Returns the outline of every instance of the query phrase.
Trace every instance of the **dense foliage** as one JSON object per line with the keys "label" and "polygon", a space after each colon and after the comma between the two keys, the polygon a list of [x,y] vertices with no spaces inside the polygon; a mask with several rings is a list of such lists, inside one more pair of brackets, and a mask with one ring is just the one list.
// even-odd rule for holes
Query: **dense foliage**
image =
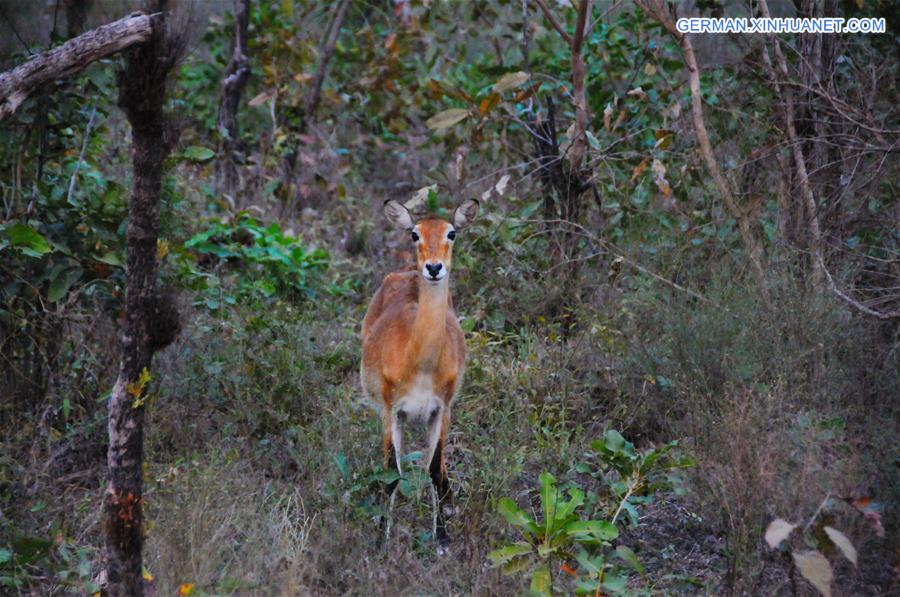
{"label": "dense foliage", "polygon": [[[796,2],[801,14],[887,17],[888,33],[879,35],[694,36],[707,136],[738,209],[729,208],[700,151],[684,47],[659,18],[631,3],[593,2],[583,43],[587,124],[579,133],[572,46],[579,2],[351,1],[342,19],[335,2],[250,1],[247,87],[238,108],[236,139],[218,125],[223,75],[232,56],[235,19],[222,3],[176,3],[193,37],[166,100],[181,129],[181,144],[164,165],[158,284],[181,310],[182,330],[176,342],[156,356],[136,396],[145,412],[145,582],[163,594],[443,594],[732,592],[771,595],[801,586],[808,566],[828,569],[828,586],[847,594],[885,594],[897,588],[900,313],[897,2]],[[106,470],[106,404],[117,375],[124,299],[131,132],[117,102],[118,56],[47,86],[0,125],[0,593],[92,593],[102,588],[100,501]],[[408,237],[385,227],[380,206],[392,198],[445,217],[461,199],[480,198],[480,219],[460,233],[454,257],[453,296],[470,356],[447,452],[454,500],[449,557],[434,553],[428,476],[412,466],[404,475],[380,465],[381,427],[359,390],[359,325],[381,276],[408,261]],[[0,0],[0,64],[5,70],[62,41],[51,2],[25,6]],[[376,518],[386,512],[379,484],[398,484],[394,539],[382,546]],[[678,14],[749,15],[747,3],[678,2]],[[127,15],[137,3],[95,0],[86,13],[89,27]],[[225,189],[219,169],[229,159],[237,166],[238,186]],[[796,14],[794,4],[771,1],[773,13]],[[796,139],[788,136],[787,102],[793,103]],[[569,160],[582,140],[586,156],[577,168]],[[787,72],[779,72],[775,44],[784,50]]]}

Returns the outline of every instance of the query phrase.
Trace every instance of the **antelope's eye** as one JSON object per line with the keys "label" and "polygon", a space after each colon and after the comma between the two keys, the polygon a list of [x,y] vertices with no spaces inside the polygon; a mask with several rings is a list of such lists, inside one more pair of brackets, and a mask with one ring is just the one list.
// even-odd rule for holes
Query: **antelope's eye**
{"label": "antelope's eye", "polygon": [[450,230],[447,235],[447,237],[450,241],[454,241],[456,237],[456,231],[454,230]]}
{"label": "antelope's eye", "polygon": [[417,232],[413,231],[411,233],[411,237],[413,241],[413,242],[417,242],[421,239],[420,238]]}

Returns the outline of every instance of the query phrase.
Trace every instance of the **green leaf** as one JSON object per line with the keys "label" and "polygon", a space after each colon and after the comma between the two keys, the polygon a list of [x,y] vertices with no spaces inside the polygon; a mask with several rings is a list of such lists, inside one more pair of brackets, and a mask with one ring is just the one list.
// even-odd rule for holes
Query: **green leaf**
{"label": "green leaf", "polygon": [[93,259],[99,262],[109,265],[117,267],[122,267],[122,261],[115,252],[110,251],[101,256],[97,257],[93,257]]}
{"label": "green leaf", "polygon": [[540,494],[545,526],[545,533],[549,535],[556,519],[557,502],[559,491],[555,485],[556,481],[555,477],[548,472],[542,472],[539,478],[540,484]]}
{"label": "green leaf", "polygon": [[23,247],[23,252],[32,256],[38,257],[51,251],[51,247],[46,238],[30,227],[26,225],[17,223],[6,229],[7,236],[13,246]]}
{"label": "green leaf", "polygon": [[530,587],[530,591],[535,594],[542,595],[551,595],[551,577],[549,564],[543,564],[534,570],[531,580]]}
{"label": "green leaf", "polygon": [[532,553],[533,549],[529,543],[523,541],[519,541],[510,545],[489,552],[488,557],[494,567],[502,566],[516,558]]}
{"label": "green leaf", "polygon": [[582,548],[580,548],[576,558],[581,568],[591,576],[598,576],[603,569],[604,558],[602,554],[592,557]]}
{"label": "green leaf", "polygon": [[210,160],[215,156],[215,152],[208,148],[200,146],[189,146],[180,153],[180,157],[186,160],[198,162],[204,162]]}
{"label": "green leaf", "polygon": [[81,278],[83,271],[80,267],[76,267],[59,272],[51,281],[48,291],[48,300],[52,303],[56,302],[65,297],[72,286],[76,282]]}
{"label": "green leaf", "polygon": [[613,540],[618,537],[619,533],[617,528],[611,522],[596,520],[590,521],[575,521],[566,525],[563,530],[567,535],[577,542],[590,544]]}
{"label": "green leaf", "polygon": [[564,522],[572,515],[577,508],[584,504],[584,492],[577,488],[572,488],[568,489],[570,499],[558,507],[555,518],[557,522]]}
{"label": "green leaf", "polygon": [[0,564],[5,563],[11,560],[12,556],[12,552],[8,549],[0,548]]}
{"label": "green leaf", "polygon": [[646,474],[660,458],[676,446],[678,442],[672,442],[656,449],[652,450],[644,456],[641,468],[642,472]]}
{"label": "green leaf", "polygon": [[610,452],[617,453],[623,451],[626,444],[626,441],[618,431],[614,430],[608,430],[604,435],[604,445]]}
{"label": "green leaf", "polygon": [[426,121],[426,126],[434,130],[440,130],[450,127],[466,118],[469,114],[467,109],[452,108],[441,112],[433,116]]}
{"label": "green leaf", "polygon": [[540,531],[534,520],[526,513],[518,507],[512,499],[504,497],[499,500],[497,510],[499,514],[511,524],[532,535],[536,534]]}
{"label": "green leaf", "polygon": [[633,550],[624,545],[618,545],[615,551],[616,555],[627,563],[640,574],[644,574],[644,568]]}
{"label": "green leaf", "polygon": [[601,588],[605,591],[611,593],[624,593],[626,588],[627,581],[627,577],[623,576],[619,576],[607,575],[601,584]]}

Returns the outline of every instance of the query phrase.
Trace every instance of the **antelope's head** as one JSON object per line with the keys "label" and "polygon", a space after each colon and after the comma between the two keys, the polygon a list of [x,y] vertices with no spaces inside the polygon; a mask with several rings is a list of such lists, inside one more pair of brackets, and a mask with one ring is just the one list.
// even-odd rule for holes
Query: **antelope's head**
{"label": "antelope's head", "polygon": [[385,216],[392,224],[409,232],[416,249],[418,270],[428,284],[439,284],[448,278],[452,263],[452,250],[458,231],[470,223],[476,217],[479,207],[478,200],[469,199],[457,206],[450,221],[434,218],[428,218],[415,222],[407,208],[396,200],[389,200],[385,202],[383,209]]}

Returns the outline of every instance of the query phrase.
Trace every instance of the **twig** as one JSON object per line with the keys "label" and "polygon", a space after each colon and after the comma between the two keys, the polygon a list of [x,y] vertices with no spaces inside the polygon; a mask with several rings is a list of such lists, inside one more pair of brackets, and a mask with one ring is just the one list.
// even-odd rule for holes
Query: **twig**
{"label": "twig", "polygon": [[810,519],[803,528],[804,532],[808,531],[814,521],[818,516],[827,503],[831,496],[831,492],[828,492]]}
{"label": "twig", "polygon": [[887,320],[900,318],[900,311],[882,312],[875,310],[859,302],[838,288],[832,276],[819,257],[821,270],[825,277],[831,290],[840,298],[854,308],[864,313],[882,320]]}
{"label": "twig", "polygon": [[96,103],[92,109],[85,132],[82,146],[76,166],[71,177],[67,195],[67,203],[71,203],[72,198],[75,188],[77,177],[86,152],[86,148],[90,138],[96,112]]}
{"label": "twig", "polygon": [[535,2],[544,14],[547,19],[550,23],[552,27],[556,30],[569,46],[572,46],[573,42],[572,37],[568,34],[555,17],[550,9],[544,0],[535,0]]}
{"label": "twig", "polygon": [[351,0],[342,0],[337,7],[330,27],[327,35],[319,65],[315,77],[312,90],[306,108],[306,118],[312,118],[318,106],[320,99],[321,91],[327,71],[328,64],[333,54],[344,18]]}

